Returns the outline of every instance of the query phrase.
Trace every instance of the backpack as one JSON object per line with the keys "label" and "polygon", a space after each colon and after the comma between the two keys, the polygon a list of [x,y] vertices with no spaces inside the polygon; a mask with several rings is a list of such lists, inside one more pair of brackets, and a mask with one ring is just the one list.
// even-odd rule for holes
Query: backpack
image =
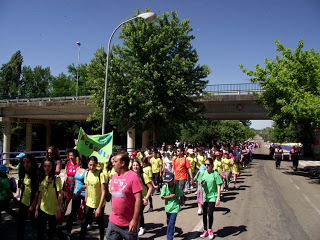
{"label": "backpack", "polygon": [[16,193],[17,191],[17,186],[16,181],[14,177],[10,177],[9,179],[10,187],[11,192]]}
{"label": "backpack", "polygon": [[[61,213],[65,211],[67,206],[67,196],[64,190],[63,189],[65,188],[62,188],[62,194],[61,209],[60,207]],[[55,176],[53,181],[53,185],[55,189],[56,193],[56,196],[58,200],[58,193],[56,183],[56,178],[60,176]]]}

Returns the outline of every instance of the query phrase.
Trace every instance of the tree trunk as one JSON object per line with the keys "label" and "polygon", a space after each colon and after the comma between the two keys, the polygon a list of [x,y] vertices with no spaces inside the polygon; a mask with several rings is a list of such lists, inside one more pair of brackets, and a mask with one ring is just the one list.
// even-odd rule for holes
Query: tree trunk
{"label": "tree trunk", "polygon": [[311,125],[312,124],[306,123],[304,124],[303,125],[303,132],[302,141],[304,153],[305,158],[306,157],[313,157],[313,152],[312,147],[314,140],[314,130]]}

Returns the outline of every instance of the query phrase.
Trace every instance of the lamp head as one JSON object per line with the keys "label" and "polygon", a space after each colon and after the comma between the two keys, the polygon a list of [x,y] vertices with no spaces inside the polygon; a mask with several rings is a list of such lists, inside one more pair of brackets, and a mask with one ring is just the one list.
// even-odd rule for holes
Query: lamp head
{"label": "lamp head", "polygon": [[154,20],[157,16],[155,13],[151,12],[147,12],[143,13],[140,13],[137,17],[143,18],[146,22],[150,22]]}
{"label": "lamp head", "polygon": [[81,44],[78,40],[76,43],[79,47]]}

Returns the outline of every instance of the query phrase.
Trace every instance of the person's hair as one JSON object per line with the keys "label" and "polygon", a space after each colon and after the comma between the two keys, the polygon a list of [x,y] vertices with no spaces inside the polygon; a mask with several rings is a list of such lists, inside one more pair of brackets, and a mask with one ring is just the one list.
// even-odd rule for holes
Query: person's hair
{"label": "person's hair", "polygon": [[55,175],[55,163],[52,159],[48,158],[44,158],[39,169],[39,175],[38,173],[39,179],[39,184],[44,180],[46,176],[45,173],[44,168],[44,164],[47,160],[48,161],[52,164],[52,168],[48,175],[48,178],[52,178],[53,179]]}
{"label": "person's hair", "polygon": [[68,153],[73,153],[74,157],[79,157],[79,153],[78,150],[74,149],[69,149],[71,150],[67,153],[70,154]]}
{"label": "person's hair", "polygon": [[89,160],[88,161],[88,162],[93,161],[97,163],[98,163],[98,161],[97,157],[93,156],[90,156]]}
{"label": "person's hair", "polygon": [[79,159],[81,168],[86,169],[88,165],[88,160],[87,156],[84,155],[80,155]]}
{"label": "person's hair", "polygon": [[56,146],[52,145],[54,146],[49,146],[47,149],[45,157],[48,158],[49,158],[48,151],[50,149],[54,155],[55,156],[51,159],[58,160],[60,160],[60,155],[59,150]]}
{"label": "person's hair", "polygon": [[111,159],[117,154],[113,153],[112,153],[109,158],[109,160],[106,166],[106,169],[107,171],[111,171],[113,167],[113,166]]}
{"label": "person's hair", "polygon": [[133,170],[133,163],[135,163],[136,162],[139,166],[139,176],[142,177],[143,177],[142,174],[143,174],[143,170],[141,165],[139,161],[138,160],[134,160],[132,163],[130,170]]}
{"label": "person's hair", "polygon": [[31,166],[28,172],[28,175],[32,182],[34,179],[36,180],[38,173],[37,175],[38,167],[37,162],[34,156],[35,155],[28,154],[23,157],[22,157],[19,170],[19,179],[23,180],[25,176],[26,172],[23,162],[24,159],[28,159],[31,163]]}
{"label": "person's hair", "polygon": [[129,156],[128,155],[124,153],[121,153],[117,155],[121,155],[120,156],[119,160],[122,162],[123,160],[125,162],[125,166],[128,168],[130,160]]}
{"label": "person's hair", "polygon": [[212,166],[213,164],[213,160],[214,159],[210,158],[205,159],[209,161]]}
{"label": "person's hair", "polygon": [[147,157],[143,157],[141,160],[142,163],[146,166],[151,166],[150,162],[149,162]]}

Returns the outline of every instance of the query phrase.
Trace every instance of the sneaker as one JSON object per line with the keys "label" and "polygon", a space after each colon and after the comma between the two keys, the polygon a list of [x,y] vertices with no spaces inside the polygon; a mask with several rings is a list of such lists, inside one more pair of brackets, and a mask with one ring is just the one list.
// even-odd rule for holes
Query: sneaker
{"label": "sneaker", "polygon": [[138,236],[142,236],[144,234],[145,230],[143,227],[140,227],[139,229]]}
{"label": "sneaker", "polygon": [[196,190],[195,195],[197,195],[197,191]]}
{"label": "sneaker", "polygon": [[195,187],[191,186],[190,189],[193,189]]}
{"label": "sneaker", "polygon": [[88,224],[87,226],[87,230],[91,230],[93,228],[92,224]]}
{"label": "sneaker", "polygon": [[148,212],[152,212],[153,210],[154,209],[150,207],[147,211]]}
{"label": "sneaker", "polygon": [[209,235],[209,239],[213,239],[214,237],[213,232],[210,228],[210,230],[208,230]]}
{"label": "sneaker", "polygon": [[65,229],[61,231],[64,235],[68,236],[71,235],[71,232],[69,232]]}
{"label": "sneaker", "polygon": [[199,208],[197,213],[198,215],[202,215],[202,210],[203,209]]}
{"label": "sneaker", "polygon": [[206,238],[204,237],[208,236],[208,232],[207,231],[203,231],[201,235],[200,234],[200,238]]}

